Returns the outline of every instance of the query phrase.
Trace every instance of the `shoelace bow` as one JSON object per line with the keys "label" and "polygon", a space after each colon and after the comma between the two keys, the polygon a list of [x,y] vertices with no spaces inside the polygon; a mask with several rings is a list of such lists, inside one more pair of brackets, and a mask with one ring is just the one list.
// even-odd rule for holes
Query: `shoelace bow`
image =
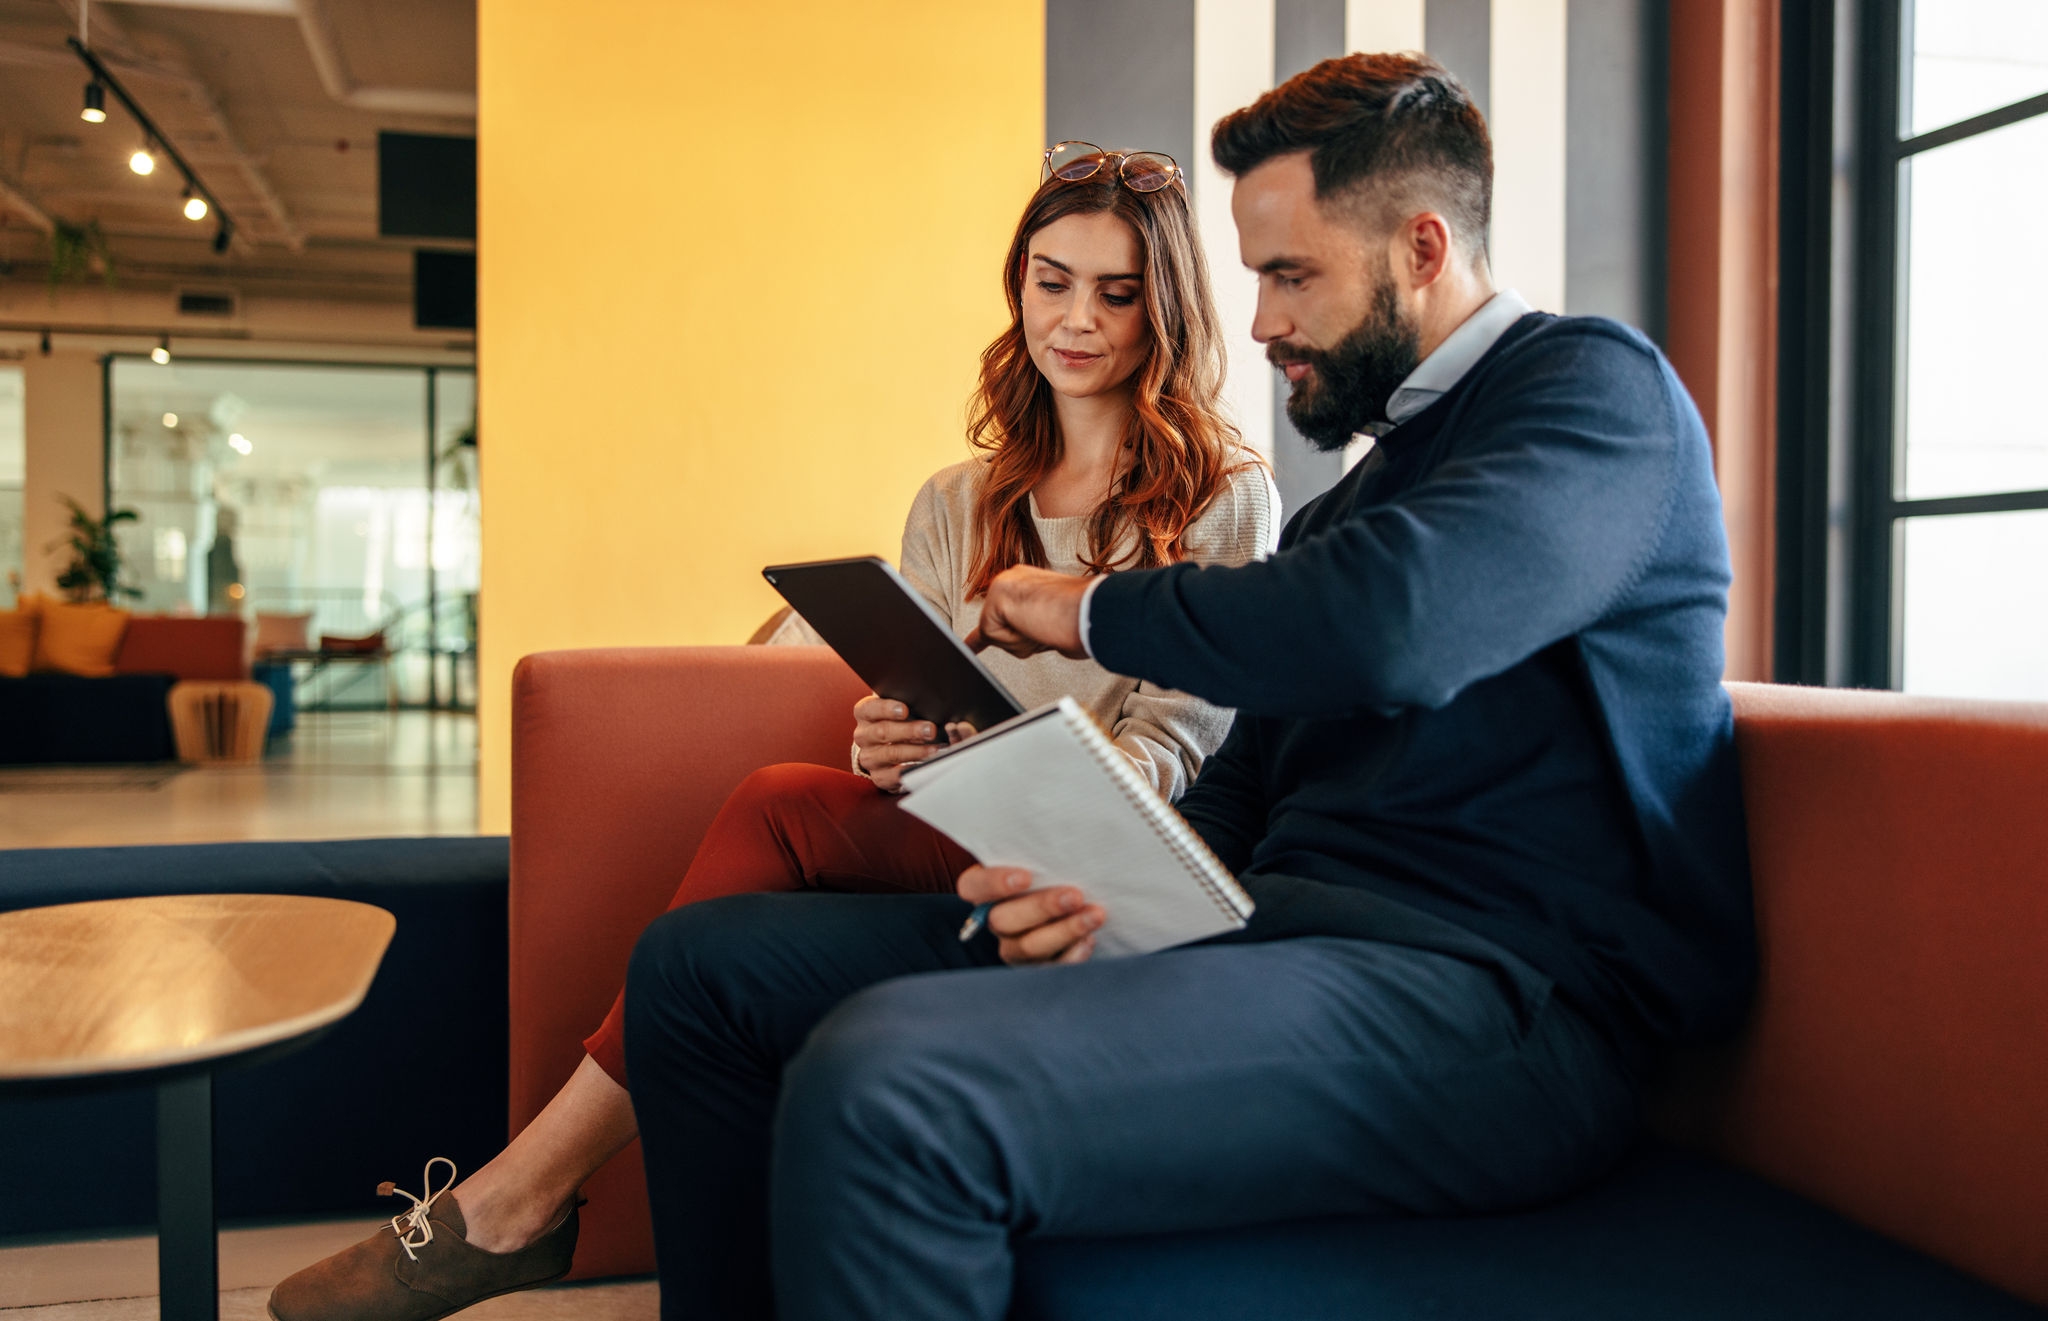
{"label": "shoelace bow", "polygon": [[[427,1195],[423,1199],[397,1188],[391,1180],[379,1183],[377,1191],[380,1196],[403,1196],[413,1203],[412,1208],[393,1217],[390,1224],[410,1259],[417,1261],[416,1248],[432,1243],[434,1232],[428,1214],[434,1202],[454,1185],[458,1171],[453,1161],[444,1157],[436,1157],[429,1160],[423,1170],[423,1190]],[[450,1172],[446,1181],[438,1190],[432,1187],[432,1171],[436,1164],[446,1164]]]}

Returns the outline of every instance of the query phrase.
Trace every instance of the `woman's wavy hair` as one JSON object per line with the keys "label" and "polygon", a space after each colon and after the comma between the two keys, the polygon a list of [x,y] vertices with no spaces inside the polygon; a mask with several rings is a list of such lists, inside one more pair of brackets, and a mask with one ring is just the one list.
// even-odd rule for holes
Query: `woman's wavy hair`
{"label": "woman's wavy hair", "polygon": [[1030,514],[1029,495],[1062,457],[1051,386],[1029,356],[1022,321],[1022,294],[1031,237],[1060,219],[1075,214],[1115,214],[1137,233],[1144,256],[1144,304],[1152,337],[1147,359],[1133,374],[1136,395],[1125,438],[1129,462],[1091,517],[1084,565],[1092,572],[1156,567],[1185,558],[1187,532],[1238,471],[1257,462],[1218,407],[1227,358],[1205,264],[1181,181],[1147,194],[1122,186],[1115,169],[1105,168],[1084,181],[1046,180],[1027,205],[1007,254],[1003,277],[1011,324],[982,353],[979,386],[970,408],[969,440],[989,457],[977,501],[978,548],[966,588],[969,600],[984,594],[995,576],[1013,565],[1049,566]]}

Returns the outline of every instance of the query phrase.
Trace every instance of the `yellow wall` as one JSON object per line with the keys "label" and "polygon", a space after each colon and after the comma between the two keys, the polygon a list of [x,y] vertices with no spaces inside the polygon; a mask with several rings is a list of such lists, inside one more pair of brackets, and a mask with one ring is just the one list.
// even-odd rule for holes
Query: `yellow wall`
{"label": "yellow wall", "polygon": [[480,361],[483,542],[481,734],[483,829],[508,827],[509,673],[531,651],[597,645],[739,643],[779,603],[757,573],[767,563],[863,552],[895,557],[906,505],[929,472],[964,455],[963,413],[978,353],[1003,322],[998,270],[1011,229],[1037,178],[1043,108],[1042,0],[580,0],[486,0],[480,6]]}

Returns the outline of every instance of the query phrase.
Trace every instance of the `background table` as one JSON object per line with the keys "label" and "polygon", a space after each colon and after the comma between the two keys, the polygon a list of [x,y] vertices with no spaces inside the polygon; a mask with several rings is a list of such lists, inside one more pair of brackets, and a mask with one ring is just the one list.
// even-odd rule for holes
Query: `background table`
{"label": "background table", "polygon": [[35,1086],[152,1082],[157,1086],[160,1315],[182,1321],[217,1318],[217,1249],[213,1194],[213,1069],[287,1048],[340,1020],[362,1003],[395,928],[395,919],[382,909],[350,901],[279,895],[182,895],[69,904],[0,914],[0,1085]]}

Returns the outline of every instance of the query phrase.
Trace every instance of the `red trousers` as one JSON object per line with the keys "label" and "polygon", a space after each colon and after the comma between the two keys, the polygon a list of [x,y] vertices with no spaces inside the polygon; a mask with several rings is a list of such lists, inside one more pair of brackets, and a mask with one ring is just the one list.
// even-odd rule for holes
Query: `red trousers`
{"label": "red trousers", "polygon": [[[941,833],[897,807],[894,800],[861,776],[808,764],[770,765],[748,777],[730,796],[708,830],[670,906],[680,907],[685,901],[735,893],[813,889],[841,892],[906,893],[949,893],[974,858]],[[621,1086],[627,1085],[623,1057],[623,994],[615,1000],[600,1028],[584,1042],[587,1053]]]}

